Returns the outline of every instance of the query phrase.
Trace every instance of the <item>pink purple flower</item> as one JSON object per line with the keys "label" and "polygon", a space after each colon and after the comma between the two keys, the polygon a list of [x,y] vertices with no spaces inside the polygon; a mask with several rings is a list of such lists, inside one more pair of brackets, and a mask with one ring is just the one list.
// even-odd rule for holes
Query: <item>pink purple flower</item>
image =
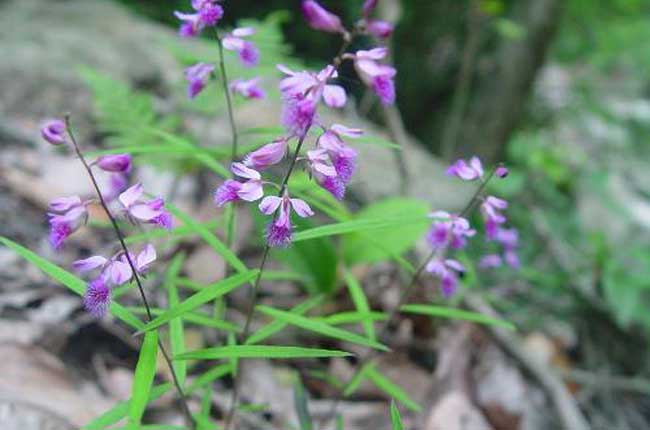
{"label": "pink purple flower", "polygon": [[96,318],[100,318],[105,315],[110,305],[111,299],[111,290],[104,280],[100,277],[88,283],[83,300],[85,310]]}
{"label": "pink purple flower", "polygon": [[267,168],[280,162],[287,153],[288,143],[287,139],[283,138],[279,138],[270,143],[263,146],[256,150],[249,153],[243,160],[244,165],[253,169],[260,170]]}
{"label": "pink purple flower", "polygon": [[500,178],[504,178],[508,176],[509,172],[509,170],[504,166],[500,166],[496,168],[495,175]]}
{"label": "pink purple flower", "polygon": [[60,145],[66,142],[65,134],[66,130],[66,125],[64,121],[59,119],[53,119],[47,121],[42,125],[41,130],[41,136],[48,142],[53,145]]}
{"label": "pink purple flower", "polygon": [[372,89],[384,105],[394,104],[395,99],[395,88],[393,80],[396,74],[396,70],[391,66],[378,63],[378,61],[386,57],[388,53],[388,49],[383,47],[369,50],[359,50],[353,55],[355,68],[360,78],[368,87]]}
{"label": "pink purple flower", "polygon": [[354,138],[358,138],[363,134],[363,130],[351,128],[338,124],[334,124],[320,136],[318,142],[319,148],[325,149],[328,153],[338,176],[344,184],[348,184],[353,176],[356,166],[357,151],[345,144],[343,137]]}
{"label": "pink purple flower", "polygon": [[387,39],[393,34],[394,28],[392,24],[386,21],[380,20],[369,20],[366,24],[366,29],[368,33],[380,39]]}
{"label": "pink purple flower", "polygon": [[166,229],[171,229],[172,225],[172,219],[171,215],[164,207],[164,200],[161,198],[156,198],[149,200],[142,200],[141,198],[144,192],[142,185],[138,183],[129,188],[119,195],[118,199],[124,208],[129,218],[135,222],[143,222],[149,224],[153,224]]}
{"label": "pink purple flower", "polygon": [[188,87],[188,96],[190,99],[194,98],[203,90],[210,78],[210,76],[214,70],[214,65],[206,63],[198,63],[185,69],[184,73],[185,77],[189,84]]}
{"label": "pink purple flower", "polygon": [[48,220],[50,227],[49,240],[52,247],[56,250],[60,249],[67,238],[87,222],[88,213],[85,205],[77,195],[71,197],[61,198],[53,200],[49,206]]}
{"label": "pink purple flower", "polygon": [[131,165],[131,156],[128,154],[114,154],[112,155],[107,155],[101,156],[92,164],[95,164],[103,170],[110,172],[119,172],[124,173],[130,171]]}
{"label": "pink purple flower", "polygon": [[481,161],[478,157],[474,156],[468,162],[462,159],[457,160],[456,162],[449,166],[446,173],[450,176],[454,176],[467,181],[471,181],[483,178],[484,172]]}
{"label": "pink purple flower", "polygon": [[376,7],[378,3],[378,0],[365,0],[362,6],[362,13],[365,17],[369,16]]}
{"label": "pink purple flower", "polygon": [[489,254],[482,257],[479,262],[479,267],[486,269],[496,268],[502,266],[502,259],[500,255],[496,254]]}
{"label": "pink purple flower", "polygon": [[245,182],[241,182],[231,179],[226,181],[215,190],[214,200],[216,205],[220,207],[227,203],[240,200],[253,201],[260,199],[263,195],[263,184],[260,173],[240,162],[236,162],[231,164],[231,170],[235,175],[249,180]]}
{"label": "pink purple flower", "polygon": [[465,270],[461,263],[452,259],[444,259],[438,257],[434,258],[427,264],[426,269],[431,274],[440,279],[440,287],[444,297],[450,297],[456,291],[458,284],[458,277],[464,274]]}
{"label": "pink purple flower", "polygon": [[179,34],[183,37],[192,37],[196,36],[206,27],[215,26],[223,16],[223,7],[212,0],[193,0],[192,3],[195,13],[185,13],[177,11],[174,12],[175,16],[183,22],[179,29]]}
{"label": "pink purple flower", "polygon": [[286,247],[291,243],[293,236],[293,229],[290,218],[291,208],[301,217],[309,217],[314,215],[314,213],[307,203],[300,199],[290,198],[286,191],[283,197],[273,196],[268,196],[263,199],[259,205],[260,211],[266,215],[270,215],[278,211],[277,216],[267,225],[267,243],[272,247]]}
{"label": "pink purple flower", "polygon": [[453,215],[443,211],[437,211],[429,215],[434,221],[427,235],[427,240],[434,249],[440,249],[448,247],[455,249],[460,249],[465,247],[467,242],[467,238],[472,237],[476,234],[475,230],[471,228],[469,222],[464,218],[457,215]]}
{"label": "pink purple flower", "polygon": [[237,52],[244,66],[249,67],[255,66],[259,60],[259,51],[255,45],[251,42],[243,39],[245,37],[251,36],[255,33],[254,29],[249,27],[235,28],[231,33],[225,36],[222,41],[223,48],[229,50]]}
{"label": "pink purple flower", "polygon": [[495,239],[500,225],[506,222],[506,217],[500,212],[507,208],[508,204],[506,201],[493,196],[487,196],[481,204],[480,209],[485,221],[486,235],[489,239]]}
{"label": "pink purple flower", "polygon": [[319,3],[313,0],[304,0],[301,5],[301,9],[304,17],[308,24],[314,29],[333,33],[344,32],[345,30],[342,25],[339,17],[323,8]]}
{"label": "pink purple flower", "polygon": [[262,99],[265,97],[265,93],[263,89],[258,85],[261,78],[252,78],[254,79],[245,80],[239,79],[233,81],[230,85],[230,89],[234,92],[239,94],[246,98],[251,99]]}

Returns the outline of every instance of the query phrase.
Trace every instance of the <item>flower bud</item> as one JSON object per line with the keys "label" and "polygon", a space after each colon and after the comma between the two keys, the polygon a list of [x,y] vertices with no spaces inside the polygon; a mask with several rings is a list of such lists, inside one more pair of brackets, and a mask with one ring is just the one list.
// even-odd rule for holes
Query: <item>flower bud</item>
{"label": "flower bud", "polygon": [[59,119],[55,119],[46,121],[41,128],[41,134],[44,139],[53,145],[59,145],[65,143],[66,141],[65,137],[66,125],[64,121]]}
{"label": "flower bud", "polygon": [[502,166],[497,167],[497,168],[495,172],[496,176],[500,178],[504,178],[508,176],[509,172],[509,171],[506,167]]}
{"label": "flower bud", "polygon": [[326,10],[315,1],[313,0],[306,0],[302,2],[301,8],[303,15],[310,26],[315,29],[333,33],[342,32],[344,30],[339,17]]}
{"label": "flower bud", "polygon": [[110,172],[128,172],[131,167],[131,156],[128,154],[115,154],[113,155],[109,155],[101,156],[96,160],[96,164],[103,170]]}

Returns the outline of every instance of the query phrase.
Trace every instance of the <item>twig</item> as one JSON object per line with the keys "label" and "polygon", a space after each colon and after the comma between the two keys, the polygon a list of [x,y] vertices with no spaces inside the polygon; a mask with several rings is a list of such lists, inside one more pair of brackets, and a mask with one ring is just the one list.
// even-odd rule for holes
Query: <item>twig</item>
{"label": "twig", "polygon": [[[90,178],[101,205],[110,221],[113,228],[117,236],[121,247],[135,279],[143,304],[146,310],[146,314],[149,322],[153,319],[150,307],[143,286],[139,277],[138,272],[132,260],[131,255],[124,240],[124,236],[115,218],[111,213],[105,200],[90,166],[81,151],[72,131],[70,120],[70,114],[65,115],[66,130],[71,140],[76,154],[82,163]],[[159,348],[171,373],[174,384],[178,393],[186,423],[191,429],[195,429],[194,421],[186,401],[185,395],[174,369],[169,355],[164,346],[162,341],[158,340]]]}

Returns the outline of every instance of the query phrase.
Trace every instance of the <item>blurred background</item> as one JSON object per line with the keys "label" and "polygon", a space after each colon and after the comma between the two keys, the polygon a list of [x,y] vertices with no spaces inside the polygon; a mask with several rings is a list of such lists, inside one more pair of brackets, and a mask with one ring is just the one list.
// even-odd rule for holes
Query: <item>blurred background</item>
{"label": "blurred background", "polygon": [[[363,144],[359,177],[353,184],[349,204],[353,209],[385,197],[419,198],[436,210],[459,210],[473,190],[444,176],[444,166],[457,158],[479,154],[486,165],[503,161],[510,169],[509,179],[495,184],[493,192],[509,200],[509,222],[519,230],[521,267],[472,272],[464,287],[481,300],[463,305],[499,314],[519,327],[515,336],[504,336],[465,324],[404,319],[395,334],[399,355],[382,366],[425,404],[426,428],[512,430],[561,428],[576,410],[592,429],[650,429],[650,364],[647,341],[650,330],[650,146],[650,0],[381,0],[377,15],[397,24],[389,46],[397,74],[396,108],[381,108],[359,82],[352,67],[344,66],[340,80],[354,100],[337,118],[349,125],[362,124],[378,141],[399,143],[403,151]],[[82,236],[61,256],[47,249],[45,210],[48,200],[61,194],[89,192],[74,158],[39,141],[39,121],[70,111],[88,148],[152,144],[151,136],[138,131],[143,124],[174,132],[204,148],[229,143],[221,94],[202,95],[193,104],[185,100],[182,67],[217,56],[212,38],[189,42],[177,40],[174,10],[188,10],[190,0],[0,0],[0,233],[64,265],[99,246],[111,234]],[[0,378],[0,421],[29,416],[34,422],[12,421],[20,430],[79,426],[128,396],[137,351],[129,334],[115,322],[95,322],[80,311],[80,301],[4,248],[0,248],[0,356],[7,367]],[[255,39],[263,54],[262,66],[252,72],[230,64],[234,76],[263,75],[269,99],[260,104],[238,103],[238,121],[243,128],[277,126],[279,107],[275,63],[318,69],[338,51],[338,38],[309,29],[299,14],[299,0],[227,1],[223,27],[250,24],[259,29]],[[189,157],[144,154],[147,164],[138,173],[157,193],[174,196],[176,204],[206,222],[214,211],[208,197],[217,179]],[[349,429],[386,425],[381,391],[368,387],[341,408],[355,418]],[[376,308],[389,307],[399,278],[389,263],[381,262],[362,271]],[[188,275],[206,283],[223,275],[223,262],[212,267],[213,255],[198,249]],[[322,0],[322,4],[351,24],[357,17],[362,0]],[[283,375],[260,364],[259,375],[271,392]],[[332,284],[324,289],[336,295],[335,274],[316,266],[309,275]],[[309,388],[317,410],[331,393],[313,380]],[[259,257],[249,239],[243,239],[239,249],[253,261]],[[278,417],[287,414],[281,401],[263,400]],[[477,261],[487,248],[480,244],[469,251],[467,261]],[[255,220],[250,219],[241,229],[255,238]],[[258,144],[268,136],[244,136],[244,144]],[[345,363],[326,371],[345,375],[351,366]],[[467,416],[476,427],[453,427]],[[374,46],[369,39],[358,41],[354,49]],[[197,330],[198,345],[209,341]],[[163,417],[167,399],[156,413]]]}

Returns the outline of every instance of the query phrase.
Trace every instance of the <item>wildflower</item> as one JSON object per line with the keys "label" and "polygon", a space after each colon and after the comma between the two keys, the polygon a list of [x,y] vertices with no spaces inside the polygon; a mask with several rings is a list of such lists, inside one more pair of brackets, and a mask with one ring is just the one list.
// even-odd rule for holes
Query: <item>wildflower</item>
{"label": "wildflower", "polygon": [[387,39],[393,34],[394,28],[392,24],[388,22],[381,20],[369,20],[366,24],[366,29],[368,33],[380,39]]}
{"label": "wildflower", "polygon": [[489,254],[482,257],[479,262],[479,267],[486,269],[494,268],[502,266],[502,259],[500,255],[496,254]]}
{"label": "wildflower", "polygon": [[310,166],[311,172],[312,175],[318,184],[333,195],[336,199],[341,200],[344,198],[346,189],[346,184],[338,174],[336,169],[333,165],[327,150],[323,149],[316,149],[307,152],[307,159]]}
{"label": "wildflower", "polygon": [[455,163],[449,166],[446,173],[450,176],[456,176],[463,180],[470,181],[483,178],[484,173],[481,161],[478,157],[475,156],[470,159],[469,163],[462,159],[457,160]]}
{"label": "wildflower", "polygon": [[434,249],[439,249],[449,247],[453,249],[460,249],[466,247],[467,238],[472,237],[476,234],[475,230],[471,228],[469,222],[464,218],[457,215],[453,215],[443,211],[437,211],[428,215],[435,220],[427,235],[427,240]]}
{"label": "wildflower", "polygon": [[215,192],[214,198],[216,206],[220,207],[227,203],[238,200],[253,201],[260,199],[263,195],[263,186],[260,173],[242,163],[237,162],[232,164],[231,171],[238,176],[249,180],[243,183],[235,180],[226,180]]}
{"label": "wildflower", "polygon": [[282,114],[282,122],[287,131],[293,136],[305,136],[315,119],[317,108],[317,98],[312,94],[303,95],[297,94],[288,96],[283,99]]}
{"label": "wildflower", "polygon": [[174,15],[183,22],[182,23],[179,29],[179,35],[182,37],[192,37],[197,36],[204,27],[201,21],[199,13],[183,13],[175,10]]}
{"label": "wildflower", "polygon": [[244,165],[253,169],[261,170],[278,163],[283,159],[287,151],[288,143],[286,138],[279,138],[270,143],[265,145],[258,149],[250,153],[244,158],[243,163]]}
{"label": "wildflower", "polygon": [[314,215],[314,213],[307,203],[303,200],[290,198],[286,191],[283,197],[272,196],[268,196],[263,199],[259,205],[260,211],[266,215],[270,215],[279,210],[277,216],[268,224],[267,231],[267,241],[270,247],[286,247],[291,243],[293,236],[293,230],[290,219],[291,207],[299,217],[309,217]]}
{"label": "wildflower", "polygon": [[504,248],[504,261],[511,267],[516,269],[520,267],[520,261],[516,251],[519,241],[517,229],[512,228],[508,229],[499,228],[494,239]]}
{"label": "wildflower", "polygon": [[188,87],[188,97],[191,99],[197,96],[203,89],[206,85],[209,79],[211,74],[214,70],[214,65],[205,63],[198,63],[185,69],[184,73],[185,77],[189,84]]}
{"label": "wildflower", "polygon": [[376,62],[386,57],[388,53],[388,49],[383,47],[369,50],[359,50],[353,55],[355,68],[361,79],[364,83],[374,91],[384,105],[388,105],[394,103],[395,99],[395,88],[393,79],[396,74],[394,67]]}
{"label": "wildflower", "polygon": [[48,213],[50,229],[49,240],[52,247],[56,250],[60,249],[67,238],[87,222],[88,213],[85,205],[78,196],[62,198],[56,199],[49,204],[49,208],[51,212]]}
{"label": "wildflower", "polygon": [[49,120],[44,123],[41,128],[41,134],[44,139],[48,142],[53,145],[58,145],[62,144],[66,142],[65,134],[66,130],[66,125],[64,121],[59,119],[52,119],[54,120]]}
{"label": "wildflower", "polygon": [[458,284],[458,277],[464,274],[465,270],[462,264],[455,260],[451,259],[444,259],[436,257],[427,264],[426,270],[441,280],[440,287],[444,297],[450,297],[456,291]]}
{"label": "wildflower", "polygon": [[251,42],[243,39],[245,37],[251,36],[255,33],[254,29],[249,27],[235,28],[231,33],[225,36],[222,41],[223,48],[229,50],[237,52],[244,66],[249,67],[255,66],[259,60],[259,51],[255,45]]}
{"label": "wildflower", "polygon": [[148,201],[140,200],[144,191],[142,185],[139,183],[132,186],[120,194],[118,198],[126,211],[128,217],[135,222],[140,221],[149,224],[153,224],[166,229],[171,229],[172,225],[172,219],[171,215],[164,207],[164,200],[161,198],[156,198]]}
{"label": "wildflower", "polygon": [[506,201],[493,196],[487,196],[481,204],[480,209],[485,221],[486,235],[489,240],[495,239],[500,224],[505,223],[506,217],[499,211],[505,210],[509,204]]}
{"label": "wildflower", "polygon": [[260,78],[254,78],[249,80],[240,80],[242,79],[234,80],[230,85],[230,89],[234,92],[239,94],[246,98],[253,99],[261,99],[265,97],[265,92],[258,85]]}
{"label": "wildflower", "polygon": [[112,155],[101,156],[92,164],[95,164],[103,170],[110,172],[128,172],[131,167],[131,156],[128,154],[116,154]]}
{"label": "wildflower", "polygon": [[105,315],[110,305],[111,299],[111,289],[106,284],[104,280],[100,277],[90,282],[87,286],[84,296],[84,307],[93,317],[100,318]]}
{"label": "wildflower", "polygon": [[495,175],[500,178],[504,178],[508,176],[509,172],[509,170],[504,166],[500,166],[496,168]]}
{"label": "wildflower", "polygon": [[103,198],[107,201],[111,201],[118,197],[121,193],[127,189],[129,180],[127,174],[119,172],[111,174],[108,180],[108,185],[107,189],[101,191]]}
{"label": "wildflower", "polygon": [[192,37],[196,36],[206,27],[215,26],[222,17],[224,12],[222,7],[211,0],[193,0],[192,3],[195,13],[186,13],[175,11],[174,15],[183,22],[182,23],[179,29],[179,34],[183,37]]}
{"label": "wildflower", "polygon": [[346,145],[343,140],[343,136],[353,138],[359,137],[363,134],[363,130],[357,129],[349,128],[340,124],[334,124],[318,139],[318,146],[324,149],[328,152],[338,176],[345,185],[350,182],[356,167],[357,151]]}
{"label": "wildflower", "polygon": [[369,16],[376,7],[378,3],[378,0],[365,0],[362,6],[362,13],[365,17]]}
{"label": "wildflower", "polygon": [[339,17],[323,8],[315,0],[304,0],[301,5],[301,9],[304,17],[308,24],[314,29],[333,33],[344,32],[345,30],[342,25]]}

